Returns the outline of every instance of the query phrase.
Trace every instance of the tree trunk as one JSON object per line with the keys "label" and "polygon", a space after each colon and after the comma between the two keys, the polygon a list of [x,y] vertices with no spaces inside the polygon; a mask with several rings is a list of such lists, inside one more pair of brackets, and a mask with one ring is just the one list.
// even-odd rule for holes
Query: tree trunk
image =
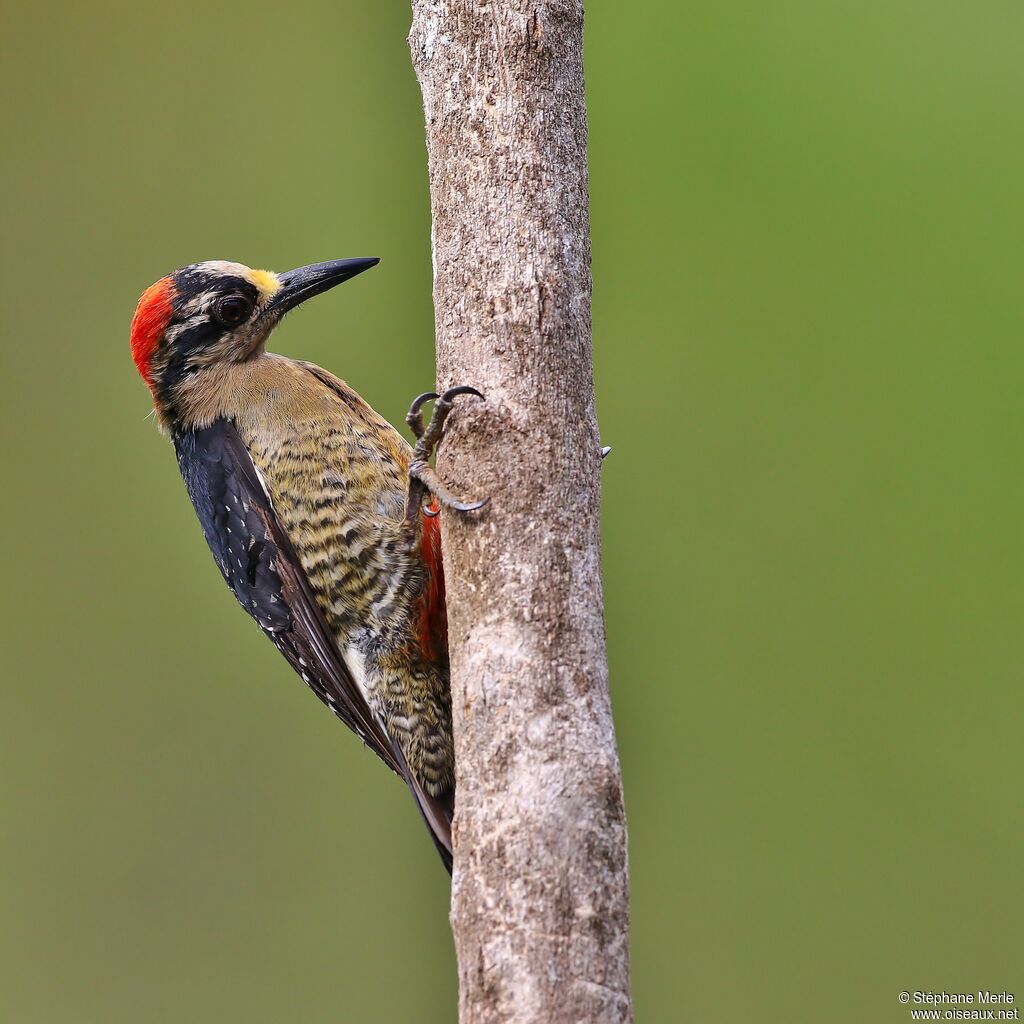
{"label": "tree trunk", "polygon": [[462,397],[440,457],[440,476],[466,496],[490,495],[485,511],[443,518],[457,772],[454,872],[451,917],[459,963],[461,1024],[632,1021],[628,965],[628,885],[625,814],[607,681],[599,539],[600,455],[592,379],[590,255],[581,0],[413,0],[412,57],[424,98],[433,222],[434,293],[439,387],[470,383],[486,394],[486,402]]}

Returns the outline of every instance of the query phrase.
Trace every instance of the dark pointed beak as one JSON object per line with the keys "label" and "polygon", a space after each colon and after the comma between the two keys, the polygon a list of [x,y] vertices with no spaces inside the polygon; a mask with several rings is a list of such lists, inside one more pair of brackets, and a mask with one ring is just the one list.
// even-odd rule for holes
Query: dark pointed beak
{"label": "dark pointed beak", "polygon": [[298,268],[277,276],[281,286],[266,307],[265,313],[279,317],[311,297],[328,290],[379,264],[379,258],[354,258],[320,263]]}

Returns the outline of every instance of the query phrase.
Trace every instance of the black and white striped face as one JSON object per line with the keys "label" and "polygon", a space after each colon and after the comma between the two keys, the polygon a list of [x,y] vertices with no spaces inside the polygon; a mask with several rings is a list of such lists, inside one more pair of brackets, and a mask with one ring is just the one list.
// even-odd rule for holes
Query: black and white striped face
{"label": "black and white striped face", "polygon": [[244,361],[261,351],[268,335],[279,317],[267,315],[273,298],[282,288],[277,275],[225,261],[209,261],[182,268],[170,276],[171,313],[159,345],[150,360],[150,373],[154,386],[164,391],[191,374],[215,363]]}

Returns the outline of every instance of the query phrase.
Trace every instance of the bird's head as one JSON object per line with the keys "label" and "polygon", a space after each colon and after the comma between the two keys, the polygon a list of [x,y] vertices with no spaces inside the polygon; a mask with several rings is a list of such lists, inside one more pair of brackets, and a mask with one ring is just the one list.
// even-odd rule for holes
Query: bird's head
{"label": "bird's head", "polygon": [[142,293],[131,324],[131,351],[137,368],[153,394],[158,408],[171,402],[174,389],[207,368],[220,364],[246,361],[262,352],[268,335],[284,314],[307,299],[351,278],[377,264],[378,258],[336,260],[307,266],[281,274],[251,269],[235,262],[211,261],[189,265],[161,279]]}

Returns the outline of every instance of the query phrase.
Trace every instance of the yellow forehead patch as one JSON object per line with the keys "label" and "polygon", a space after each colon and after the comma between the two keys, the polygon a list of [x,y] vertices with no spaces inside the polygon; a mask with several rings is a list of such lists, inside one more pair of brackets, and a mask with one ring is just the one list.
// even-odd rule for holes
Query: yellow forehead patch
{"label": "yellow forehead patch", "polygon": [[281,287],[277,275],[272,272],[264,270],[248,270],[245,276],[259,291],[261,302],[265,302],[275,294]]}

